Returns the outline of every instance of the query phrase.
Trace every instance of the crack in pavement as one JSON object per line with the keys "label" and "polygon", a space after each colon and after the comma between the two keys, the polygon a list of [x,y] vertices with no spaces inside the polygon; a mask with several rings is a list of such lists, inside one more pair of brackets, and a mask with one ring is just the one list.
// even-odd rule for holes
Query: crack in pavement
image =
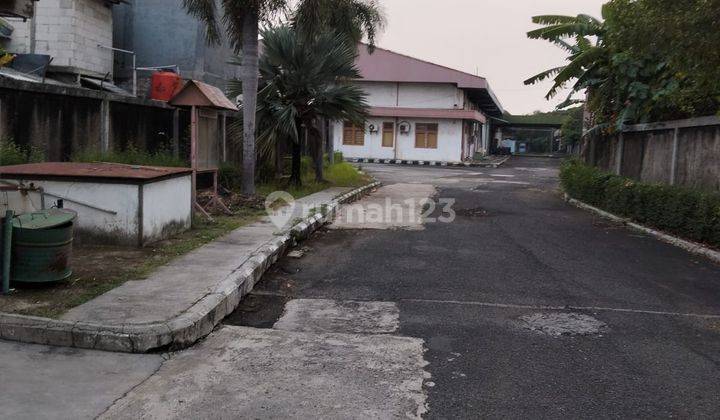
{"label": "crack in pavement", "polygon": [[544,310],[565,310],[588,311],[600,311],[626,313],[652,315],[698,318],[705,319],[720,319],[720,314],[705,314],[664,311],[624,308],[618,308],[595,306],[586,306],[566,305],[562,306],[540,305],[530,305],[471,301],[449,300],[419,299],[400,299],[400,301],[419,303],[447,304],[476,306],[494,308],[517,309]]}

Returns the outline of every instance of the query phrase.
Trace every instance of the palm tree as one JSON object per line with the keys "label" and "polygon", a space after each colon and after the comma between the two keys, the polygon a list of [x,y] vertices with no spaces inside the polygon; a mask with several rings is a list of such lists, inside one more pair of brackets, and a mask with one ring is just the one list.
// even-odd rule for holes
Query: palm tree
{"label": "palm tree", "polygon": [[[260,61],[261,86],[257,110],[259,122],[258,143],[261,155],[272,155],[278,142],[287,142],[292,148],[291,183],[301,185],[301,154],[303,141],[307,138],[309,143],[319,138],[318,121],[323,118],[329,120],[342,120],[364,123],[367,110],[364,91],[349,81],[361,77],[355,64],[357,49],[343,35],[330,33],[321,34],[309,39],[287,25],[263,31],[263,55]],[[230,91],[234,94],[242,92],[242,83],[230,82]]]}
{"label": "palm tree", "polygon": [[[243,156],[242,189],[245,194],[253,195],[255,191],[255,166],[256,162],[255,139],[255,120],[258,84],[258,56],[259,44],[258,35],[260,22],[266,22],[278,14],[287,10],[289,0],[220,0],[219,5],[222,10],[218,10],[217,0],[182,0],[187,12],[205,23],[208,42],[215,44],[221,42],[223,28],[229,41],[237,50],[242,50],[242,68],[241,79],[244,85],[243,93]],[[363,34],[367,35],[370,45],[374,45],[375,31],[383,20],[374,0],[299,0],[295,17],[298,25],[304,33],[311,34],[323,28],[334,27],[337,31],[348,34],[350,38],[359,40]]]}
{"label": "palm tree", "polygon": [[227,39],[236,50],[242,50],[242,56],[241,79],[245,87],[243,98],[244,105],[242,190],[244,194],[255,195],[255,184],[254,180],[256,159],[255,144],[255,110],[257,98],[258,76],[258,35],[260,22],[269,19],[287,7],[287,0],[219,0],[222,10],[218,11],[216,0],[183,0],[184,5],[189,14],[201,20],[205,25],[206,36],[209,44],[218,44],[222,42],[223,32],[227,32]]}
{"label": "palm tree", "polygon": [[[385,19],[380,7],[376,0],[302,0],[292,17],[291,24],[303,38],[311,38],[317,34],[331,32],[342,34],[351,45],[355,46],[366,37],[368,42],[368,51],[373,52],[377,33],[384,27]],[[332,136],[328,136],[329,128],[329,121],[321,119],[318,124],[321,135],[310,146],[316,172],[316,179],[323,180],[323,149],[325,137],[329,137],[326,145],[330,163],[334,163],[334,148]]]}
{"label": "palm tree", "polygon": [[[589,15],[582,14],[577,16],[562,16],[552,15],[536,16],[532,18],[534,23],[544,25],[545,27],[528,32],[527,36],[532,39],[541,39],[549,41],[570,53],[567,58],[568,64],[547,70],[526,80],[524,84],[529,85],[553,78],[554,83],[545,98],[550,99],[556,95],[561,88],[571,81],[576,81],[572,88],[572,94],[557,108],[562,108],[578,103],[571,99],[573,93],[578,92],[589,87],[596,82],[600,72],[604,71],[609,58],[609,53],[604,42],[606,30],[603,22]],[[570,44],[568,39],[573,39],[576,43]]]}

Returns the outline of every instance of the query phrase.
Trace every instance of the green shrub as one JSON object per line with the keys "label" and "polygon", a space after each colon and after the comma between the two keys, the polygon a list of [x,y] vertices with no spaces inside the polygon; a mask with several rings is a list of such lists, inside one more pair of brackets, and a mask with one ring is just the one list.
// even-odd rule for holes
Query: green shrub
{"label": "green shrub", "polygon": [[218,173],[218,181],[220,185],[232,191],[236,191],[241,189],[242,185],[242,169],[238,166],[231,163],[224,163],[220,165]]}
{"label": "green shrub", "polygon": [[41,162],[45,159],[40,149],[33,147],[24,147],[16,145],[12,139],[7,137],[0,139],[0,166],[13,165],[29,163]]}
{"label": "green shrub", "polygon": [[584,164],[577,160],[569,160],[563,164],[560,174],[561,183],[564,190],[571,197],[606,210],[612,213],[661,230],[696,241],[720,247],[720,193],[704,191],[668,185],[643,183],[627,178],[603,172],[593,167]]}
{"label": "green shrub", "polygon": [[135,165],[173,167],[186,167],[190,164],[179,158],[175,157],[172,151],[162,148],[154,153],[141,150],[130,144],[125,150],[119,151],[112,151],[105,153],[92,149],[81,150],[73,154],[71,158],[72,162],[108,162]]}

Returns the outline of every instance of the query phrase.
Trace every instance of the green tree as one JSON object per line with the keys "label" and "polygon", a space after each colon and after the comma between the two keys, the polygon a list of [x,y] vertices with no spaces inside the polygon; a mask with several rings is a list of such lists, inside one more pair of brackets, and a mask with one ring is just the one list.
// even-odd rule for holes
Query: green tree
{"label": "green tree", "polygon": [[563,145],[570,146],[575,145],[581,141],[583,132],[583,120],[584,112],[583,107],[576,107],[569,110],[563,122],[561,129]]}
{"label": "green tree", "polygon": [[286,0],[220,0],[221,10],[217,10],[218,3],[214,0],[183,0],[184,5],[188,12],[199,19],[204,23],[208,42],[212,44],[218,44],[222,42],[224,30],[229,43],[237,50],[242,50],[241,80],[244,86],[243,95],[243,155],[242,192],[249,195],[255,195],[255,166],[256,162],[255,139],[255,110],[257,101],[259,46],[258,35],[260,22],[266,21],[287,8]]}
{"label": "green tree", "polygon": [[689,0],[685,3],[666,0],[613,0],[603,6],[603,21],[585,15],[571,16],[536,16],[532,21],[544,26],[528,33],[529,38],[549,41],[568,51],[567,64],[543,72],[527,80],[526,85],[553,78],[554,83],[546,97],[550,99],[563,87],[570,85],[572,93],[559,107],[564,107],[580,102],[571,99],[573,95],[585,93],[595,129],[618,130],[626,123],[683,118],[717,113],[720,94],[720,82],[716,75],[720,54],[706,39],[720,40],[720,34],[711,23],[718,21],[720,0]]}
{"label": "green tree", "polygon": [[[366,95],[362,89],[350,82],[360,77],[355,61],[357,56],[356,46],[348,42],[343,35],[332,33],[321,34],[310,39],[299,35],[297,31],[288,26],[282,26],[263,31],[263,55],[260,61],[261,86],[257,111],[259,123],[258,142],[261,154],[269,155],[273,153],[278,142],[284,142],[290,145],[292,152],[291,183],[301,185],[301,158],[303,139],[312,142],[319,138],[318,121],[322,119],[331,120],[345,120],[364,124],[367,110]],[[233,94],[242,92],[242,82],[230,82],[230,90]]]}
{"label": "green tree", "polygon": [[[533,17],[532,22],[542,25],[545,27],[528,32],[527,36],[532,39],[540,39],[548,41],[560,47],[570,54],[566,60],[568,64],[549,69],[528,79],[524,83],[529,85],[553,78],[554,84],[546,95],[546,99],[550,99],[555,96],[562,87],[575,80],[573,91],[578,91],[584,88],[602,68],[608,59],[608,50],[605,45],[604,38],[606,31],[604,23],[591,16],[582,14],[577,16],[569,16],[547,15]],[[562,106],[571,103],[570,98]]]}
{"label": "green tree", "polygon": [[[245,194],[255,194],[255,169],[256,163],[255,136],[258,83],[259,40],[258,35],[260,24],[269,20],[288,10],[288,0],[218,0],[183,0],[186,10],[204,23],[208,42],[215,44],[221,43],[224,31],[231,45],[237,50],[242,50],[241,69],[241,79],[243,83],[243,154],[242,189]],[[360,39],[363,34],[368,36],[370,44],[374,45],[375,32],[382,20],[379,9],[373,0],[299,0],[293,20],[294,19],[302,33],[311,34],[326,27],[331,27],[340,32],[346,33],[350,39]]]}

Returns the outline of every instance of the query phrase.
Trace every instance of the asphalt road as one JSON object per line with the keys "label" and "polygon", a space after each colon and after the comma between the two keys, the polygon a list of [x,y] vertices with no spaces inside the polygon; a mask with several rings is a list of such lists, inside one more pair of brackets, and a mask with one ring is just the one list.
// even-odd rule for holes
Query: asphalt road
{"label": "asphalt road", "polygon": [[[385,184],[420,183],[436,185],[439,198],[455,198],[456,219],[451,223],[427,223],[424,230],[325,230],[304,244],[310,249],[302,259],[283,259],[227,322],[269,328],[282,313],[285,301],[297,298],[394,302],[399,308],[399,335],[424,339],[431,378],[425,381],[430,418],[548,418],[553,417],[634,418],[669,417],[716,418],[720,412],[720,267],[699,257],[602,220],[564,203],[557,189],[557,160],[517,157],[500,169],[453,168],[362,165]],[[583,315],[603,327],[584,335],[572,335]],[[551,335],[540,328],[570,328],[570,334]],[[548,321],[532,329],[529,318]],[[571,322],[562,324],[569,313]]]}

